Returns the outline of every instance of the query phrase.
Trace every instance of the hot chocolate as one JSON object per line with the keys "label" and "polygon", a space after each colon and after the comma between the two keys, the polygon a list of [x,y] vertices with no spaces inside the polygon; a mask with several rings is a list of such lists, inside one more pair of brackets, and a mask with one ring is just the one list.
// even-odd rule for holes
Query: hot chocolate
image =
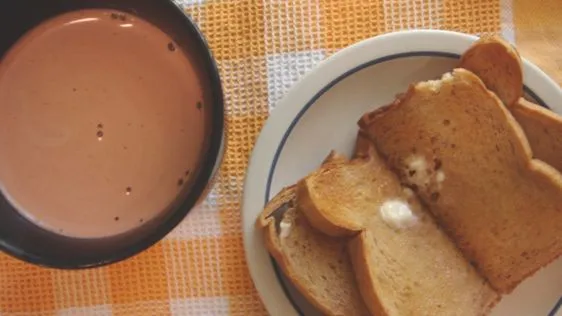
{"label": "hot chocolate", "polygon": [[44,228],[68,236],[83,238],[98,238],[126,232],[162,214],[176,198],[180,191],[191,184],[192,176],[199,165],[205,150],[209,116],[194,61],[164,32],[141,18],[121,12],[95,9],[66,13],[42,23],[19,40],[0,62],[0,190],[22,215]]}

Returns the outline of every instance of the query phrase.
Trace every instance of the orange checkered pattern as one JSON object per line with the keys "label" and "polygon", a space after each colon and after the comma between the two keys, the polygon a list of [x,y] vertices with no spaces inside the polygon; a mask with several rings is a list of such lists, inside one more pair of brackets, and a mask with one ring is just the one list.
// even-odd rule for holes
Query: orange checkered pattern
{"label": "orange checkered pattern", "polygon": [[558,21],[562,13],[562,0],[541,0],[540,4],[533,0],[239,0],[177,0],[197,22],[207,37],[219,65],[225,90],[229,145],[217,182],[207,199],[195,210],[164,240],[144,253],[122,263],[99,269],[72,272],[51,270],[32,266],[0,254],[0,315],[222,315],[262,315],[266,313],[255,290],[246,265],[242,243],[241,218],[241,199],[244,175],[252,148],[260,129],[277,102],[298,79],[324,58],[350,44],[375,35],[403,29],[428,28],[455,30],[474,34],[498,33],[517,44],[523,54],[562,84],[562,25]]}

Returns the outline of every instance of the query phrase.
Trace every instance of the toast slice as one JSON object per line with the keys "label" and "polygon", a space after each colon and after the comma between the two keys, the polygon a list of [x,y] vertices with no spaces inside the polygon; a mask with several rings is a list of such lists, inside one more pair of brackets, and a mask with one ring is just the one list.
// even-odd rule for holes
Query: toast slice
{"label": "toast slice", "polygon": [[521,96],[523,87],[523,77],[520,57],[516,50],[508,43],[495,37],[477,41],[461,58],[460,67],[472,71],[484,82],[488,89],[497,94],[508,107],[515,118],[523,129],[531,146],[534,157],[545,162],[562,172],[562,117],[555,113],[522,98],[515,100],[516,96]]}
{"label": "toast slice", "polygon": [[482,81],[475,74],[463,69],[456,69],[452,73],[444,75],[442,80],[422,82],[411,86],[405,96],[392,104],[365,115],[358,123],[375,143],[379,151],[403,182],[414,190],[467,257],[500,293],[508,293],[524,279],[562,254],[562,176],[552,167],[531,157],[531,151],[522,129],[495,94],[487,90]]}
{"label": "toast slice", "polygon": [[363,157],[364,158],[369,156],[373,145],[369,137],[365,132],[360,129],[359,130],[356,139],[354,151],[354,158],[359,158]]}
{"label": "toast slice", "polygon": [[[258,220],[258,225],[264,234],[267,249],[281,268],[284,274],[294,285],[301,294],[314,306],[325,315],[350,316],[357,316],[370,315],[361,297],[352,268],[351,262],[346,248],[347,240],[327,236],[312,228],[299,210],[295,202],[295,186],[285,188],[269,202]],[[325,161],[323,168],[343,158],[333,153]]]}
{"label": "toast slice", "polygon": [[[345,236],[354,236],[365,228],[364,220],[373,214],[388,197],[401,190],[400,182],[391,180],[394,178],[392,171],[388,169],[383,161],[377,155],[369,155],[369,163],[365,163],[365,159],[356,159],[346,162],[335,164],[328,168],[321,168],[315,171],[300,181],[297,186],[297,203],[312,225],[314,227],[325,234],[336,237]],[[357,184],[362,182],[369,183],[376,181],[377,185],[361,186],[346,188],[350,183]]]}
{"label": "toast slice", "polygon": [[[372,315],[433,315],[484,315],[499,298],[488,284],[466,260],[446,235],[441,231],[410,190],[401,186],[398,179],[374,151],[371,146],[367,156],[332,165],[328,168],[321,168],[299,182],[297,186],[297,203],[312,225],[332,235],[351,234],[349,249],[360,292]],[[359,148],[365,149],[365,143],[361,142]]]}
{"label": "toast slice", "polygon": [[523,129],[528,139],[532,149],[534,157],[545,162],[560,171],[562,171],[562,117],[554,112],[521,98],[511,109],[511,112]]}
{"label": "toast slice", "polygon": [[523,76],[521,59],[517,51],[511,44],[496,36],[490,37],[483,37],[476,41],[461,57],[459,68],[463,68],[472,72],[478,76],[490,90],[497,94],[504,104],[509,107],[515,104],[522,97],[523,89]]}

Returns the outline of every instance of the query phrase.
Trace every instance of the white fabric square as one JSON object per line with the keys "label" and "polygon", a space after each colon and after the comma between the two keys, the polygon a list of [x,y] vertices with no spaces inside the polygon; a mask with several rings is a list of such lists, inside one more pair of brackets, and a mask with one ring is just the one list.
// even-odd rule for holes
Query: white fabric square
{"label": "white fabric square", "polygon": [[441,25],[441,17],[439,13],[443,5],[441,0],[428,0],[420,2],[408,0],[385,0],[383,5],[385,20],[385,27],[387,32],[394,31],[423,28],[428,29],[438,29]]}
{"label": "white fabric square", "polygon": [[200,298],[175,299],[170,302],[171,316],[205,316],[228,315],[229,311],[229,302],[227,297],[204,297]]}
{"label": "white fabric square", "polygon": [[77,307],[59,310],[56,315],[59,316],[108,316],[112,315],[111,307],[108,305],[98,305],[100,306],[81,307]]}
{"label": "white fabric square", "polygon": [[217,194],[216,189],[212,189],[205,201],[201,202],[198,206],[191,210],[184,220],[169,234],[167,238],[175,238],[185,240],[202,237],[219,236],[221,235],[221,225],[217,202]]}
{"label": "white fabric square", "polygon": [[324,59],[325,55],[323,51],[318,50],[316,51],[312,51],[288,53],[267,56],[268,97],[269,108],[271,112],[275,105],[293,85],[296,82],[307,72],[313,68],[317,64]]}
{"label": "white fabric square", "polygon": [[501,23],[502,37],[512,43],[515,43],[515,30],[513,22],[513,5],[512,0],[501,0]]}
{"label": "white fabric square", "polygon": [[184,7],[194,5],[200,5],[204,3],[206,1],[204,0],[174,0],[175,3]]}

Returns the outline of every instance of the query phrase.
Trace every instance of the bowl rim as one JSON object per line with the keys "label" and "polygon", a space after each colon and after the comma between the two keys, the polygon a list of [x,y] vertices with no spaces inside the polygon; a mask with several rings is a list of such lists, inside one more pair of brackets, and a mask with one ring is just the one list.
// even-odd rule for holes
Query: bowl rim
{"label": "bowl rim", "polygon": [[169,7],[176,15],[172,17],[182,23],[187,35],[193,38],[193,50],[196,50],[203,62],[203,69],[208,77],[211,96],[213,101],[211,122],[212,126],[209,139],[209,146],[197,177],[187,196],[170,211],[170,215],[158,226],[134,242],[118,251],[105,256],[91,257],[83,259],[70,260],[39,256],[28,253],[22,249],[0,240],[0,251],[19,260],[44,267],[66,270],[74,270],[100,267],[119,262],[137,255],[151,247],[170,233],[175,227],[181,223],[197,204],[200,200],[204,198],[213,181],[223,159],[227,139],[225,133],[225,109],[223,89],[217,62],[203,33],[191,17],[183,9],[180,5],[171,0],[162,1],[161,5]]}
{"label": "bowl rim", "polygon": [[[321,62],[295,84],[277,105],[265,124],[254,147],[245,180],[242,213],[244,233],[244,243],[246,258],[251,275],[259,295],[271,315],[298,315],[298,307],[292,300],[279,276],[280,271],[275,267],[275,263],[264,246],[261,231],[255,227],[255,222],[270,197],[269,189],[277,158],[282,150],[283,144],[300,117],[315,100],[339,81],[371,62],[393,56],[416,53],[436,53],[437,55],[460,56],[478,37],[472,35],[450,31],[432,30],[409,30],[389,33],[369,38],[342,49]],[[556,112],[562,113],[562,91],[558,85],[541,70],[527,60],[523,59],[524,82],[531,88],[525,92],[530,92],[540,103],[552,106]]]}

